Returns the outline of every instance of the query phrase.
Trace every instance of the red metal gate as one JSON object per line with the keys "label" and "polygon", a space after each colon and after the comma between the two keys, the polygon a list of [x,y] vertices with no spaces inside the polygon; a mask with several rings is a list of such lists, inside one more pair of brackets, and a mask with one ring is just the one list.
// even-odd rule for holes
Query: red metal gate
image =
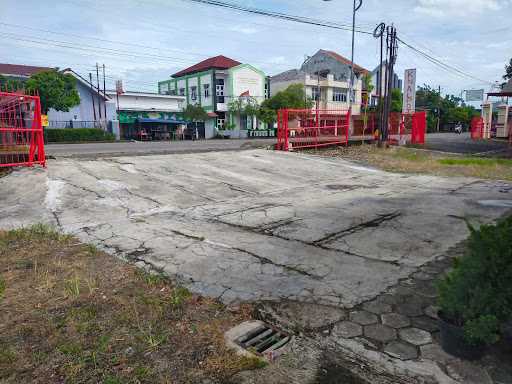
{"label": "red metal gate", "polygon": [[43,131],[41,120],[41,111],[40,100],[38,96],[27,95],[17,92],[13,93],[0,91],[0,167],[25,166],[31,166],[35,164],[40,164],[45,166],[45,157]]}
{"label": "red metal gate", "polygon": [[483,118],[478,116],[479,117],[473,117],[471,121],[471,138],[474,139],[482,139],[483,137],[484,126],[484,122]]}
{"label": "red metal gate", "polygon": [[314,148],[331,145],[348,144],[349,137],[350,111],[346,110],[325,110],[303,109],[283,109],[278,111],[278,129],[277,136],[278,140],[277,149],[286,151],[301,148]]}
{"label": "red metal gate", "polygon": [[391,144],[404,144],[408,143],[413,144],[425,144],[426,122],[426,112],[424,111],[404,114],[397,112],[390,113],[389,120],[389,126],[388,139]]}

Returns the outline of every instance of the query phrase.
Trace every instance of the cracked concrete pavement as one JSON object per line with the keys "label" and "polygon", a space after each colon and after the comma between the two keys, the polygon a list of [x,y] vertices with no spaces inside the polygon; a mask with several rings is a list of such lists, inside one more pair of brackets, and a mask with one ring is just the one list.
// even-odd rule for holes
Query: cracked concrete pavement
{"label": "cracked concrete pavement", "polygon": [[30,168],[20,169],[0,179],[0,229],[40,222],[51,223],[118,256],[159,269],[176,278],[194,292],[220,298],[223,302],[285,299],[350,308],[375,297],[467,237],[466,217],[476,223],[493,221],[512,207],[512,187],[505,182],[417,175],[394,174],[364,167],[339,159],[328,159],[307,155],[259,150],[223,152],[107,158],[92,160],[61,159],[49,161],[47,169]]}

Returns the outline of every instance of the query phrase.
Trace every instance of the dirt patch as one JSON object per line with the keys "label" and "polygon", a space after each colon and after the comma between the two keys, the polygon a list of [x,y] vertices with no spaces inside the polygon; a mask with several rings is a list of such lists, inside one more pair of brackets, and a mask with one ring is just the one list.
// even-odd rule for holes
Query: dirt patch
{"label": "dirt patch", "polygon": [[197,383],[209,378],[211,383],[226,381],[238,371],[260,367],[261,360],[239,357],[224,346],[223,332],[250,317],[251,307],[243,306],[231,311],[214,300],[196,296],[159,275],[149,274],[99,251],[95,247],[79,243],[75,238],[62,235],[43,225],[37,225],[30,228],[10,231],[0,231],[0,381],[4,383],[38,383],[61,382],[92,383]]}
{"label": "dirt patch", "polygon": [[415,148],[393,147],[387,149],[379,148],[374,145],[353,145],[355,146],[330,148],[315,150],[309,150],[304,152],[329,157],[339,157],[358,162],[385,170],[390,172],[428,174],[440,176],[461,176],[497,180],[507,180],[512,181],[512,163],[511,159],[488,158],[469,156],[450,155]]}

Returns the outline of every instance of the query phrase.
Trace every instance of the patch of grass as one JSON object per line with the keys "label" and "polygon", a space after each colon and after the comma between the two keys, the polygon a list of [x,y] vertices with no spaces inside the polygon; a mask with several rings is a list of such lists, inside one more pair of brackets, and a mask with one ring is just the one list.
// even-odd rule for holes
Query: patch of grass
{"label": "patch of grass", "polygon": [[452,165],[473,166],[471,165],[478,166],[495,166],[499,165],[508,166],[512,166],[512,159],[487,158],[481,158],[475,157],[473,158],[468,157],[464,158],[453,158],[439,159],[438,162],[443,165]]}
{"label": "patch of grass", "polygon": [[[190,383],[198,381],[197,377],[212,379],[216,382],[225,382],[234,374],[241,370],[259,366],[253,362],[244,361],[225,347],[223,335],[226,330],[250,318],[251,306],[242,306],[238,312],[231,312],[214,300],[193,295],[185,288],[175,284],[167,277],[142,271],[93,247],[79,244],[76,239],[62,235],[44,224],[11,231],[0,231],[0,267],[2,282],[8,286],[8,293],[0,302],[0,312],[3,316],[0,325],[0,382],[54,382],[56,377],[61,382],[101,383]],[[209,356],[215,356],[219,362],[213,370],[205,363]]]}
{"label": "patch of grass", "polygon": [[5,292],[6,286],[5,280],[0,276],[0,301],[2,300]]}

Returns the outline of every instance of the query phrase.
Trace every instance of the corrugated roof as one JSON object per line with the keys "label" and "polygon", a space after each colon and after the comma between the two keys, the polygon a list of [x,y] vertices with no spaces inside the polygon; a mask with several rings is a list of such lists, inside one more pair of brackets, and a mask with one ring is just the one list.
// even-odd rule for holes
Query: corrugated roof
{"label": "corrugated roof", "polygon": [[49,67],[29,66],[25,65],[7,64],[0,63],[0,74],[7,75],[25,76],[28,77],[36,73],[40,72],[55,69]]}
{"label": "corrugated roof", "polygon": [[[338,61],[342,63],[347,65],[351,65],[351,61],[350,60],[335,52],[321,49],[319,52],[328,55]],[[354,63],[354,72],[357,72],[365,74],[369,74],[371,72],[366,69]]]}
{"label": "corrugated roof", "polygon": [[204,71],[212,68],[219,69],[228,69],[240,65],[241,63],[237,61],[222,55],[211,57],[194,65],[176,73],[171,76],[172,78],[180,77],[185,75]]}

